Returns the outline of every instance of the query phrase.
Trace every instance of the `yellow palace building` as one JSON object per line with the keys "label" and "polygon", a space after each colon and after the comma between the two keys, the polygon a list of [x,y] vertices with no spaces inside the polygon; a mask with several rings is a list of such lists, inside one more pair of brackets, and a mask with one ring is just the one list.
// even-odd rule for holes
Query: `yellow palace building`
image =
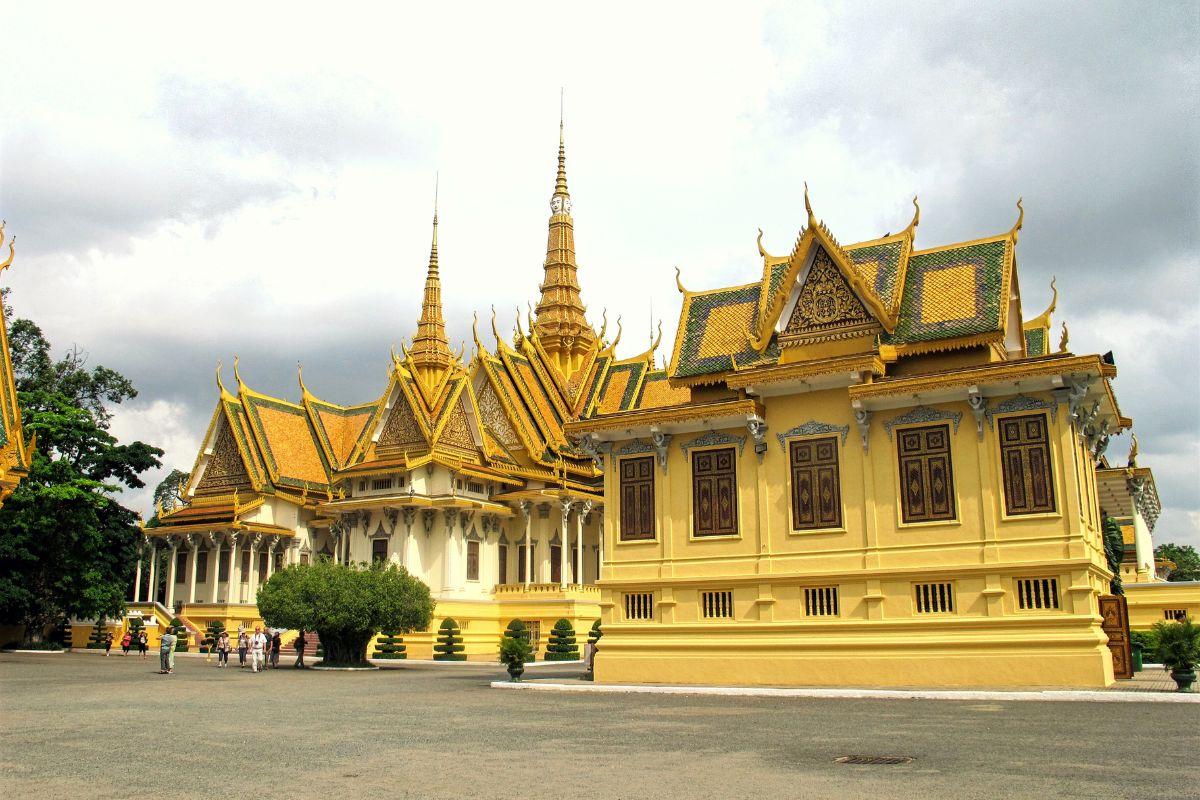
{"label": "yellow palace building", "polygon": [[[578,279],[562,131],[539,302],[509,343],[499,334],[493,313],[494,351],[486,348],[475,333],[477,355],[469,364],[448,345],[443,317],[436,217],[419,318],[410,346],[392,354],[388,384],[379,398],[346,408],[317,398],[301,382],[299,403],[268,396],[246,386],[235,361],[235,389],[217,380],[219,398],[181,506],[161,512],[161,526],[145,530],[151,548],[169,550],[164,605],[145,605],[157,578],[138,569],[133,610],[164,617],[179,606],[184,620],[199,629],[215,618],[229,625],[257,620],[256,591],[275,569],[323,556],[342,563],[382,560],[402,565],[430,586],[437,603],[432,631],[448,616],[461,624],[468,657],[493,660],[501,631],[515,618],[531,626],[535,645],[543,649],[554,621],[567,617],[582,634],[599,616],[600,533],[605,509],[599,467],[565,436],[564,424],[587,414],[604,388],[633,364],[646,366],[650,353],[620,362],[605,335],[587,322]],[[405,637],[411,657],[430,657],[433,632]]]}
{"label": "yellow palace building", "polygon": [[1069,353],[1065,328],[1057,353],[1050,350],[1050,310],[1031,320],[1024,316],[1015,252],[1024,211],[1010,230],[980,239],[919,250],[914,240],[920,211],[900,233],[844,247],[815,216],[805,191],[807,218],[789,254],[771,255],[758,243],[759,265],[742,285],[699,291],[686,290],[669,368],[629,367],[626,381],[610,379],[592,413],[566,427],[604,469],[606,531],[601,610],[605,634],[596,663],[597,681],[831,685],[1108,685],[1114,666],[1096,604],[1109,587],[1095,468],[1111,436],[1129,427],[1110,386],[1117,371],[1110,358]]}

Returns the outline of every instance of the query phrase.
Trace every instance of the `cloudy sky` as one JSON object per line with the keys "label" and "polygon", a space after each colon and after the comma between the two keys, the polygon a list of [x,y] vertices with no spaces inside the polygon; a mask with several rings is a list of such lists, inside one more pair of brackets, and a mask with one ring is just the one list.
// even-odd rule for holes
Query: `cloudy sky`
{"label": "cloudy sky", "polygon": [[[1121,410],[1136,421],[1142,464],[1152,466],[1165,507],[1155,538],[1200,544],[1200,113],[1200,16],[1194,3],[1069,4],[726,4],[701,12],[695,4],[606,3],[597,13],[573,12],[564,5],[455,4],[451,10],[248,4],[166,7],[20,4],[6,10],[0,168],[0,215],[19,238],[17,262],[6,276],[16,314],[37,320],[59,352],[76,344],[132,379],[141,393],[116,415],[114,432],[165,447],[165,468],[190,469],[215,401],[214,365],[238,355],[249,387],[295,400],[297,361],[312,392],[343,405],[375,399],[384,388],[389,348],[414,332],[428,250],[435,177],[440,172],[440,258],[450,336],[469,343],[471,313],[479,312],[484,333],[494,303],[508,332],[517,306],[536,299],[555,167],[560,88],[564,89],[568,160],[581,282],[592,317],[623,315],[628,355],[646,343],[653,314],[670,343],[679,309],[673,266],[693,290],[757,277],[756,227],[770,252],[787,252],[804,220],[802,184],[808,181],[816,212],[845,243],[903,228],[917,193],[923,210],[917,246],[931,246],[1008,231],[1021,195],[1027,212],[1018,250],[1024,308],[1031,317],[1044,309],[1055,274],[1074,353],[1116,352]],[[1123,463],[1129,438],[1115,439],[1109,457]],[[149,512],[146,495],[133,493],[127,503]]]}

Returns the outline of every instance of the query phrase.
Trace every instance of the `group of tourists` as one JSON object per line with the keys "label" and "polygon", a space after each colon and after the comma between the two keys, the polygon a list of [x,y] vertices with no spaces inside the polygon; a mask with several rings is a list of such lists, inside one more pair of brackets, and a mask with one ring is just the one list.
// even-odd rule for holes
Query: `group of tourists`
{"label": "group of tourists", "polygon": [[[138,630],[136,638],[136,643],[142,659],[146,659],[148,652],[148,636],[145,630]],[[134,633],[127,630],[121,638],[120,643],[124,656],[128,656],[135,641]],[[113,634],[110,632],[106,634],[104,642],[105,656],[109,656],[113,644],[114,638]]]}
{"label": "group of tourists", "polygon": [[[248,657],[251,671],[257,673],[268,668],[277,669],[282,648],[281,632],[268,633],[263,631],[261,626],[256,626],[252,635],[244,628],[239,629],[236,645],[239,661],[239,668],[246,668]],[[215,649],[218,655],[218,667],[228,667],[229,657],[234,647],[234,642],[227,631],[222,631],[215,641]],[[304,668],[304,651],[307,644],[307,639],[303,630],[299,634],[293,645],[297,653],[295,668]]]}

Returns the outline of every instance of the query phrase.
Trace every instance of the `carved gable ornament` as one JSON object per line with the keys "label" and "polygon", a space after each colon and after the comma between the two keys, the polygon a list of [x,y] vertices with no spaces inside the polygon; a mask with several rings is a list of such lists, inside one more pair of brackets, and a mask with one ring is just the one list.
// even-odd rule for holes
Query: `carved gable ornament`
{"label": "carved gable ornament", "polygon": [[844,338],[861,334],[878,326],[877,322],[852,289],[825,250],[819,247],[802,286],[789,320],[781,335],[781,342],[790,341],[808,343]]}
{"label": "carved gable ornament", "polygon": [[202,493],[207,490],[232,491],[233,489],[249,487],[251,483],[235,440],[235,435],[228,423],[222,420],[214,445],[212,454],[209,459],[202,478],[197,487],[197,491]]}

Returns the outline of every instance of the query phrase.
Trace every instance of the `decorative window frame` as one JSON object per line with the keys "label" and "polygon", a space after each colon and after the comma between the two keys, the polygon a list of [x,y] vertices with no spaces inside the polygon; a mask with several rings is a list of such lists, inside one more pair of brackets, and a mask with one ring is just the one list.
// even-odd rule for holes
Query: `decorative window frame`
{"label": "decorative window frame", "polygon": [[[957,439],[955,427],[949,438],[949,448],[951,476],[954,486],[954,502],[955,514],[952,519],[920,521],[909,522],[905,520],[903,492],[904,488],[903,479],[900,469],[900,455],[898,442],[892,449],[892,468],[895,481],[895,520],[897,530],[913,528],[960,526],[964,524],[963,513],[956,467],[959,457],[955,443]],[[946,415],[927,420],[910,420],[894,427],[895,432],[924,427],[945,420],[952,420],[956,415],[951,412],[939,412],[935,409],[928,410]],[[900,416],[888,421],[894,423],[899,422]],[[890,441],[893,432],[890,428],[888,434]],[[958,412],[957,416],[961,421],[962,413]],[[910,416],[906,414],[900,417]]]}
{"label": "decorative window frame", "polygon": [[[996,481],[998,512],[998,517],[1001,522],[1017,522],[1029,520],[1050,520],[1062,518],[1066,488],[1061,481],[1062,474],[1058,468],[1061,458],[1052,426],[1055,424],[1054,407],[1051,403],[1046,405],[1019,409],[1011,409],[1006,413],[993,414],[988,417],[989,429],[995,432]],[[1002,457],[1002,448],[999,439],[999,431],[992,428],[995,423],[1014,416],[1023,416],[1040,409],[1051,409],[1051,415],[1047,422],[1047,446],[1049,455],[1050,481],[1054,495],[1055,510],[1026,513],[1009,514],[1007,504]]]}
{"label": "decorative window frame", "polygon": [[[812,433],[792,434],[813,423],[806,424],[777,435],[784,450],[784,461],[786,473],[787,498],[787,532],[789,536],[809,536],[829,534],[842,534],[847,532],[847,518],[844,494],[842,490],[841,477],[843,464],[842,453],[849,430],[849,426],[826,426],[821,423],[814,423],[820,428],[808,428]],[[793,473],[790,454],[790,442],[829,438],[831,434],[841,434],[841,447],[838,454],[838,497],[841,508],[840,515],[841,524],[835,527],[793,528]]]}
{"label": "decorative window frame", "polygon": [[711,430],[686,442],[681,442],[679,446],[690,464],[690,451],[694,449],[706,449],[733,444],[738,445],[738,455],[739,461],[743,453],[747,437],[727,434],[715,430]]}
{"label": "decorative window frame", "polygon": [[952,412],[923,405],[918,405],[909,411],[885,421],[883,425],[887,434],[889,441],[893,441],[893,430],[898,427],[905,426],[918,426],[950,419],[953,423],[953,435],[957,436],[959,427],[963,417],[963,412],[959,411]]}
{"label": "decorative window frame", "polygon": [[[623,539],[621,535],[621,500],[620,496],[621,478],[621,462],[633,458],[644,457],[648,454],[656,452],[654,448],[650,447],[649,451],[640,449],[620,456],[614,453],[613,459],[616,485],[616,504],[615,528],[613,540],[615,546],[625,546],[652,545],[659,544],[661,540],[660,534],[661,526],[659,522],[660,500],[660,488],[656,479],[653,485],[653,510],[655,522],[653,538]],[[603,538],[604,532],[602,526],[599,534]]]}
{"label": "decorative window frame", "polygon": [[[692,456],[697,452],[728,449],[732,443],[744,445],[746,437],[731,436],[717,433],[715,437],[709,438],[709,433],[681,445],[685,452],[688,468],[687,499],[687,528],[689,542],[704,542],[711,541],[724,542],[740,540],[744,537],[743,510],[745,505],[742,501],[740,476],[742,467],[741,463],[742,451],[740,447],[734,461],[735,492],[737,533],[733,534],[705,535],[696,536],[695,531],[695,482]],[[708,439],[701,444],[700,439]]]}
{"label": "decorative window frame", "polygon": [[775,434],[786,458],[789,454],[789,447],[788,440],[792,439],[807,438],[830,434],[839,434],[841,439],[841,446],[844,448],[849,432],[849,425],[839,426],[813,420],[809,420],[786,431]]}
{"label": "decorative window frame", "polygon": [[[1048,410],[1051,423],[1057,423],[1057,416],[1058,404],[1052,401],[1036,399],[1023,394],[1019,394],[994,406],[988,407],[984,413],[990,431],[994,429],[995,418],[999,416],[1007,416],[1025,412],[1040,410]],[[1048,439],[1050,437],[1048,425]]]}

